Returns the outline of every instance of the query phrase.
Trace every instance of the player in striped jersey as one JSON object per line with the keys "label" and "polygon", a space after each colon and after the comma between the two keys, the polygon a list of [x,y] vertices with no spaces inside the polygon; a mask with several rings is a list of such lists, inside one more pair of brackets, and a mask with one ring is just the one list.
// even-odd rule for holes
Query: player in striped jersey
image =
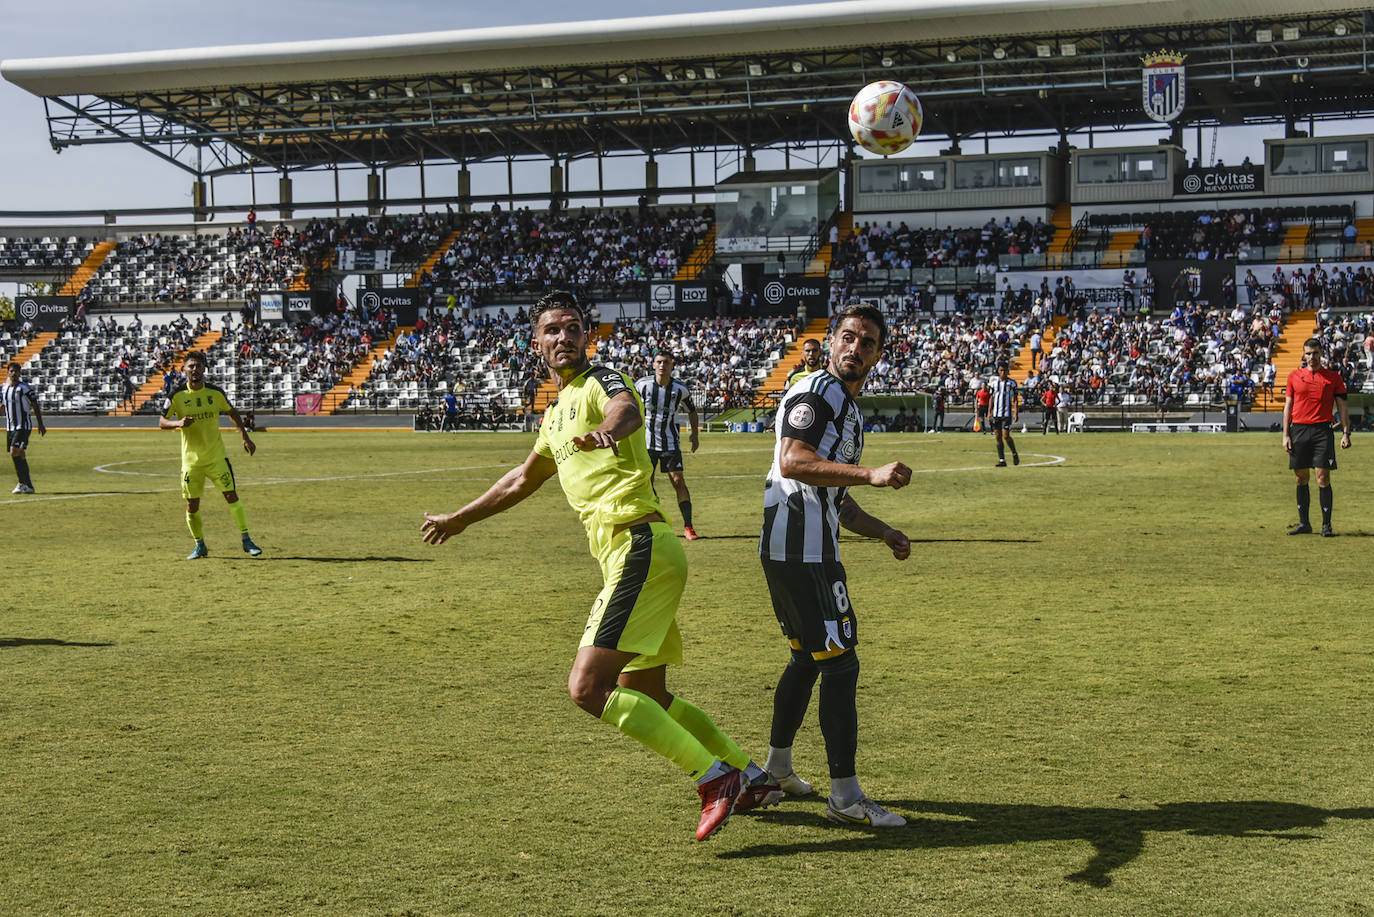
{"label": "player in striped jersey", "polygon": [[998,457],[997,467],[1006,467],[1005,448],[1011,448],[1014,465],[1019,465],[1019,457],[1011,432],[1012,426],[1019,416],[1019,387],[1017,382],[1009,377],[1009,365],[1004,361],[998,363],[997,371],[998,375],[988,385],[990,400],[989,419],[994,432]]}
{"label": "player in striped jersey", "polygon": [[684,523],[684,535],[687,540],[697,540],[698,536],[693,527],[691,497],[684,478],[684,468],[677,415],[680,408],[687,409],[690,426],[689,442],[693,454],[699,445],[699,416],[689,390],[685,384],[671,377],[675,360],[672,354],[662,351],[653,358],[654,375],[642,377],[634,386],[644,405],[644,430],[651,467],[650,482],[652,486],[654,469],[662,470],[667,474],[675,492]]}
{"label": "player in striped jersey", "polygon": [[862,416],[855,399],[882,352],[887,333],[884,315],[874,307],[854,303],[839,312],[831,339],[829,368],[809,375],[786,392],[777,410],[775,455],[766,482],[760,553],[776,616],[792,652],[776,688],[767,771],[789,795],[808,795],[813,787],[794,774],[792,744],[804,718],[816,679],[820,678],[820,718],[831,778],[826,818],[843,823],[895,828],[906,820],[869,799],[859,786],[855,764],[858,730],[856,695],[858,670],[856,621],[838,551],[839,528],[884,541],[899,561],[910,555],[910,543],[906,535],[863,511],[847,491],[854,485],[901,488],[910,482],[911,469],[897,461],[873,469],[859,465],[863,448]]}
{"label": "player in striped jersey", "polygon": [[18,482],[12,493],[19,494],[34,494],[34,490],[26,457],[26,452],[33,427],[29,414],[31,408],[40,436],[45,436],[46,430],[36,392],[31,385],[21,379],[21,364],[12,360],[7,366],[7,381],[0,386],[0,399],[3,403],[6,421],[6,435],[7,447],[16,471]]}

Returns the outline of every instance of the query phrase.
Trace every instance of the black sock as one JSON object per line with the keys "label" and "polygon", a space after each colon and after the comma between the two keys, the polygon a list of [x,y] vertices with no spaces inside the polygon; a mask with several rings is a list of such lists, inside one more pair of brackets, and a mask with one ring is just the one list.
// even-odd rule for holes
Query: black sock
{"label": "black sock", "polygon": [[26,458],[12,456],[12,460],[16,470],[19,483],[32,488],[29,468]]}
{"label": "black sock", "polygon": [[857,746],[858,723],[856,702],[859,667],[857,656],[852,650],[840,656],[820,662],[819,722],[826,746],[829,771],[831,779],[855,776],[856,771],[855,761]]}
{"label": "black sock", "polygon": [[1333,503],[1333,496],[1332,487],[1329,485],[1324,487],[1319,487],[1319,504],[1321,509],[1323,522],[1323,526],[1329,526],[1331,522]]}
{"label": "black sock", "polygon": [[998,441],[997,446],[997,452],[999,460],[1005,460],[1004,444],[1000,441]]}
{"label": "black sock", "polygon": [[1297,485],[1296,494],[1300,525],[1309,525],[1310,490],[1308,484]]}
{"label": "black sock", "polygon": [[678,503],[685,526],[692,526],[692,505],[690,500]]}
{"label": "black sock", "polygon": [[789,748],[793,745],[796,733],[802,725],[819,671],[810,654],[794,650],[791,659],[780,677],[775,691],[773,720],[770,735],[770,746],[777,748]]}

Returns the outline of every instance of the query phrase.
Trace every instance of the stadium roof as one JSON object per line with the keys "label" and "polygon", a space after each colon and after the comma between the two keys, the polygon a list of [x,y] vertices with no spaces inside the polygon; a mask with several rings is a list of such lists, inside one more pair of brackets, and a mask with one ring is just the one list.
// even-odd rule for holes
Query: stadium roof
{"label": "stadium roof", "polygon": [[1177,123],[1293,122],[1374,114],[1374,82],[1369,73],[1371,13],[1355,4],[1326,0],[859,0],[788,7],[319,41],[7,61],[0,65],[4,78],[45,99],[53,146],[133,142],[197,175],[270,167],[284,172],[339,163],[384,167],[437,159],[465,162],[532,155],[560,159],[598,154],[847,142],[843,113],[855,89],[874,78],[897,78],[913,86],[926,104],[926,133],[958,140],[1030,132],[1065,134],[1087,128],[1117,129],[1147,123],[1141,104],[1141,57],[1164,49],[1187,54],[1188,107]]}

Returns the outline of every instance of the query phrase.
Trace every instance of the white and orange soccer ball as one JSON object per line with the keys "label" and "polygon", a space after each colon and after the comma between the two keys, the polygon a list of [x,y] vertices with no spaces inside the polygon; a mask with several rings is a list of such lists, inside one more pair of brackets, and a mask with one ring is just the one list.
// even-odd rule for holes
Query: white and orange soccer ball
{"label": "white and orange soccer ball", "polygon": [[915,93],[902,82],[882,80],[869,84],[859,91],[851,102],[848,118],[849,128],[855,142],[870,152],[883,156],[889,156],[901,152],[911,145],[921,130],[923,115],[921,103]]}

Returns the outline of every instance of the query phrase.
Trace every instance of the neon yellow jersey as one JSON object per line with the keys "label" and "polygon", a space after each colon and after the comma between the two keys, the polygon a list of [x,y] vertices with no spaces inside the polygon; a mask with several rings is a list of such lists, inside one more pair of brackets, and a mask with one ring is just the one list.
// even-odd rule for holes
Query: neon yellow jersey
{"label": "neon yellow jersey", "polygon": [[803,367],[793,371],[787,377],[785,381],[785,389],[790,389],[794,384],[815,373],[821,371],[824,367],[813,370],[807,369],[803,364]]}
{"label": "neon yellow jersey", "polygon": [[188,468],[227,457],[219,427],[219,414],[231,411],[231,405],[222,389],[207,383],[197,390],[192,390],[184,383],[173,393],[164,416],[170,418],[193,417],[194,421],[190,426],[181,428],[182,466]]}
{"label": "neon yellow jersey", "polygon": [[534,449],[539,454],[556,460],[560,484],[568,501],[585,526],[592,554],[599,558],[610,543],[613,527],[654,512],[664,512],[651,486],[651,467],[642,426],[618,443],[619,456],[608,448],[582,452],[571,440],[588,433],[604,422],[606,402],[626,391],[634,398],[642,416],[643,404],[627,377],[609,368],[591,366],[564,387],[544,415]]}

